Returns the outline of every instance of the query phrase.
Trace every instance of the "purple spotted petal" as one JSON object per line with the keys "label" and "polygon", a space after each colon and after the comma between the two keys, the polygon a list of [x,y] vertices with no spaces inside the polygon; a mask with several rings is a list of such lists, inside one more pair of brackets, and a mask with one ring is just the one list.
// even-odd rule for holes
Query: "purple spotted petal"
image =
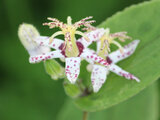
{"label": "purple spotted petal", "polygon": [[93,60],[91,61],[98,63],[102,65],[107,66],[109,65],[109,63],[101,57],[98,56],[98,55],[87,49],[85,49],[81,55],[80,57],[84,58],[85,59],[89,59],[87,61]]}
{"label": "purple spotted petal", "polygon": [[107,75],[109,72],[107,68],[103,66],[99,65],[94,65],[93,68],[91,76],[91,81],[93,86],[93,90],[94,92],[98,92],[99,90],[102,86],[106,80]]}
{"label": "purple spotted petal", "polygon": [[96,41],[100,39],[103,35],[105,32],[105,31],[102,27],[101,29],[97,29],[86,34],[86,35],[89,39],[91,41],[87,42],[89,41],[85,41],[87,40],[83,37],[82,37],[76,41],[78,41],[81,42],[86,49],[91,43]]}
{"label": "purple spotted petal", "polygon": [[49,38],[50,39],[49,37],[41,36],[39,38],[38,36],[35,40],[35,42],[41,46],[47,46],[54,49],[58,49],[60,45],[64,43],[64,41],[59,39],[54,38],[51,44],[48,42],[50,42]]}
{"label": "purple spotted petal", "polygon": [[32,63],[37,63],[48,59],[59,58],[64,58],[64,56],[62,55],[60,50],[56,50],[58,51],[54,51],[46,53],[40,55],[32,56],[29,58],[29,62]]}
{"label": "purple spotted petal", "polygon": [[79,75],[80,71],[80,64],[81,60],[80,57],[69,57],[71,58],[66,58],[65,61],[66,61],[65,68],[66,75],[69,81],[73,84],[75,83]]}
{"label": "purple spotted petal", "polygon": [[140,82],[140,80],[136,77],[130,73],[122,69],[118,66],[114,64],[111,64],[110,67],[110,71],[111,71],[120,76],[122,76],[126,78],[126,79],[135,80],[138,82]]}
{"label": "purple spotted petal", "polygon": [[111,59],[113,63],[116,63],[128,57],[133,54],[135,50],[138,45],[138,43],[141,41],[137,40],[134,40],[134,41],[125,46],[124,45],[123,53],[120,52],[120,50],[118,50],[109,54],[109,58]]}

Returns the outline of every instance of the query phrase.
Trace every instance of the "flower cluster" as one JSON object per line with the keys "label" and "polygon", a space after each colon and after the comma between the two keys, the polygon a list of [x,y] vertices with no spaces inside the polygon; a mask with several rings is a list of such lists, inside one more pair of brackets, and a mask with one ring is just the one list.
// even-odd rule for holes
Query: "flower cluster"
{"label": "flower cluster", "polygon": [[[93,92],[98,92],[102,85],[105,81],[110,70],[118,75],[124,77],[127,79],[133,79],[139,82],[139,79],[133,75],[125,71],[116,65],[116,63],[128,57],[133,54],[140,40],[136,40],[126,46],[123,47],[115,40],[118,39],[123,42],[127,39],[130,39],[130,37],[126,35],[126,32],[121,32],[110,34],[109,28],[106,29],[102,28],[96,28],[90,25],[96,21],[92,20],[89,20],[93,17],[87,17],[79,21],[72,24],[71,16],[67,18],[67,23],[64,23],[54,18],[47,18],[52,22],[42,24],[49,26],[50,29],[57,27],[62,30],[55,33],[50,37],[46,36],[40,36],[39,34],[32,25],[24,24],[20,26],[19,33],[19,37],[23,44],[30,54],[29,63],[37,63],[42,61],[53,60],[56,58],[64,59],[65,63],[65,74],[68,80],[73,84],[75,83],[79,75],[80,71],[80,65],[82,60],[85,60],[90,63],[87,67],[88,71],[92,72],[91,77],[93,88]],[[110,44],[115,44],[119,49],[111,53],[110,53]],[[97,45],[97,51],[92,50],[88,46],[92,44],[95,41]],[[64,41],[55,37],[59,35],[64,35]],[[84,33],[78,30],[82,25],[84,30],[88,31]],[[77,34],[83,37],[76,39],[76,34]],[[51,51],[51,48],[55,50]],[[52,78],[54,77],[52,74]]]}

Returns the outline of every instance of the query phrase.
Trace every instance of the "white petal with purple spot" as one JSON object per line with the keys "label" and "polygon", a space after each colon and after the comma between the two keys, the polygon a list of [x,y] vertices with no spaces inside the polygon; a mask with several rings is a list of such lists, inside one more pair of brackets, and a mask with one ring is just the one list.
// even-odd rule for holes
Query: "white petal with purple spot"
{"label": "white petal with purple spot", "polygon": [[111,64],[109,69],[111,69],[109,70],[120,76],[122,76],[126,78],[126,79],[135,80],[138,82],[140,82],[140,80],[136,77],[130,73],[122,69],[118,66],[114,64]]}
{"label": "white petal with purple spot", "polygon": [[91,81],[93,86],[93,90],[94,92],[98,92],[100,88],[101,88],[105,81],[108,73],[109,73],[108,69],[106,67],[99,65],[94,65],[93,68],[91,76]]}
{"label": "white petal with purple spot", "polygon": [[97,41],[98,40],[104,35],[105,31],[102,27],[101,29],[97,29],[86,34],[86,35],[89,39],[91,41],[87,42],[89,41],[85,41],[87,40],[83,37],[82,37],[76,41],[78,41],[81,42],[84,46],[86,48],[93,42]]}
{"label": "white petal with purple spot", "polygon": [[135,50],[138,45],[138,43],[141,41],[137,40],[134,40],[134,41],[125,46],[124,45],[123,53],[120,52],[120,50],[118,50],[109,54],[109,58],[111,59],[113,63],[116,63],[128,57],[133,54]]}
{"label": "white petal with purple spot", "polygon": [[[88,63],[93,64],[94,64],[94,61],[92,59],[88,59],[86,56],[85,59]],[[96,54],[94,50],[88,48],[87,50],[87,47],[85,51],[87,51],[93,54]],[[82,56],[84,55],[83,53]]]}
{"label": "white petal with purple spot", "polygon": [[40,36],[36,38],[35,41],[37,43],[41,46],[47,46],[51,48],[58,49],[60,45],[64,43],[64,41],[59,39],[54,38],[52,42],[53,43],[48,43],[50,42],[49,39],[51,38],[44,36]]}
{"label": "white petal with purple spot", "polygon": [[71,58],[66,58],[65,61],[66,61],[65,68],[66,75],[69,81],[73,84],[75,83],[79,75],[80,71],[80,64],[81,60],[80,57],[69,57]]}
{"label": "white petal with purple spot", "polygon": [[[107,66],[109,65],[108,62],[101,57],[99,57],[99,56],[88,49],[85,49],[81,55],[80,57],[85,59],[88,61],[92,60],[94,62],[98,63],[102,65]],[[89,60],[87,60],[87,59],[88,59]]]}
{"label": "white petal with purple spot", "polygon": [[62,55],[60,50],[56,50],[58,51],[54,51],[46,53],[40,55],[32,56],[29,58],[29,62],[32,63],[37,63],[41,61],[48,60],[46,59],[60,58],[64,58],[64,56]]}

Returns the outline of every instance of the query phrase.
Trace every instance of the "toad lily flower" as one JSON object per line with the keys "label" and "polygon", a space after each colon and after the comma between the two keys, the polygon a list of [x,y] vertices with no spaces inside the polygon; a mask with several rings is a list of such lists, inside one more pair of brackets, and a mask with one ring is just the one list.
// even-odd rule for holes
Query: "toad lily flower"
{"label": "toad lily flower", "polygon": [[[121,76],[125,77],[127,79],[132,79],[138,81],[136,82],[140,82],[140,80],[138,78],[117,66],[116,63],[128,57],[133,54],[139,42],[139,40],[135,40],[131,43],[127,45],[123,48],[123,53],[120,49],[116,51],[111,53],[107,56],[106,55],[105,51],[102,49],[108,50],[108,44],[105,45],[107,46],[102,46],[103,39],[99,40],[101,41],[97,41],[100,43],[97,43],[97,54],[101,56],[103,58],[110,64],[109,67],[105,67],[96,63],[92,61],[87,61],[90,62],[90,65],[87,66],[89,71],[92,71],[91,78],[92,83],[94,92],[98,92],[100,88],[101,88],[104,83],[106,79],[108,74],[109,74],[109,71],[113,72],[118,75]],[[113,34],[116,35],[116,34],[117,33]],[[93,51],[92,51],[93,53],[95,52]]]}
{"label": "toad lily flower", "polygon": [[[79,21],[74,24],[72,24],[71,19],[71,17],[68,17],[67,20],[67,24],[65,24],[54,18],[49,18],[47,19],[54,21],[49,23],[45,23],[42,25],[48,25],[50,28],[59,27],[62,31],[57,32],[53,34],[49,39],[49,37],[41,36],[36,38],[38,39],[34,40],[40,45],[43,46],[47,46],[56,50],[50,52],[35,56],[31,56],[29,60],[31,64],[32,63],[35,63],[49,59],[57,58],[61,58],[65,59],[65,72],[68,79],[73,85],[76,81],[80,72],[80,65],[81,59],[89,59],[94,61],[102,65],[107,66],[109,66],[108,65],[107,61],[93,53],[94,52],[90,52],[87,48],[93,41],[96,41],[101,38],[105,31],[104,29],[98,29],[94,31],[88,32],[90,33],[85,34],[79,31],[77,31],[77,28],[81,27],[82,25],[87,27],[87,25],[92,23],[95,21],[85,21],[93,17],[88,17],[83,19]],[[64,36],[64,41],[55,38],[55,36],[63,34]],[[75,34],[80,34],[78,35],[84,36],[76,41]]]}

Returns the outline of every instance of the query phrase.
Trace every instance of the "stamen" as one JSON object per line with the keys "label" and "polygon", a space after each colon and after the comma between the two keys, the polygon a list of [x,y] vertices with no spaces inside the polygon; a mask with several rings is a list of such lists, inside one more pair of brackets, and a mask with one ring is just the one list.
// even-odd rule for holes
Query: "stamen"
{"label": "stamen", "polygon": [[119,48],[121,52],[122,54],[123,52],[123,47],[119,44],[121,43],[116,42],[118,41],[113,40],[112,43],[119,47]]}
{"label": "stamen", "polygon": [[104,43],[105,43],[107,47],[107,51],[111,52],[110,51],[110,45],[107,39],[106,41],[105,39]]}
{"label": "stamen", "polygon": [[49,45],[50,44],[53,42],[54,38],[55,37],[64,33],[61,31],[59,31],[55,33],[50,37],[49,41]]}
{"label": "stamen", "polygon": [[68,50],[71,51],[72,50],[72,46],[71,37],[69,32],[68,31],[65,35],[65,41],[67,42],[68,40]]}
{"label": "stamen", "polygon": [[99,52],[99,55],[101,55],[101,57],[107,56],[108,54],[108,52],[110,52],[109,44],[108,40],[104,40],[103,43],[101,40],[101,48]]}
{"label": "stamen", "polygon": [[76,31],[75,33],[79,35],[80,35],[85,38],[86,41],[90,42],[90,40],[85,34],[80,31]]}
{"label": "stamen", "polygon": [[44,23],[43,24],[43,25],[47,25],[51,28],[60,27],[61,29],[65,27],[65,23],[64,25],[62,21],[61,23],[58,19],[52,18],[50,18],[50,17],[46,19],[50,20],[54,22]]}
{"label": "stamen", "polygon": [[126,32],[116,32],[118,33],[110,34],[110,35],[113,39],[118,38],[120,41],[125,42],[125,39],[131,39],[131,37],[126,35],[128,33]]}
{"label": "stamen", "polygon": [[94,17],[90,16],[88,17],[87,17],[75,23],[74,26],[76,29],[82,26],[86,26],[87,28],[88,24],[91,24],[95,22],[95,20],[87,21],[85,20],[88,20]]}
{"label": "stamen", "polygon": [[85,21],[93,18],[93,16],[88,16],[90,17],[87,17],[81,20],[81,21]]}
{"label": "stamen", "polygon": [[82,29],[82,30],[87,31],[93,31],[97,29],[97,28],[89,24],[88,25],[84,25],[87,27]]}

